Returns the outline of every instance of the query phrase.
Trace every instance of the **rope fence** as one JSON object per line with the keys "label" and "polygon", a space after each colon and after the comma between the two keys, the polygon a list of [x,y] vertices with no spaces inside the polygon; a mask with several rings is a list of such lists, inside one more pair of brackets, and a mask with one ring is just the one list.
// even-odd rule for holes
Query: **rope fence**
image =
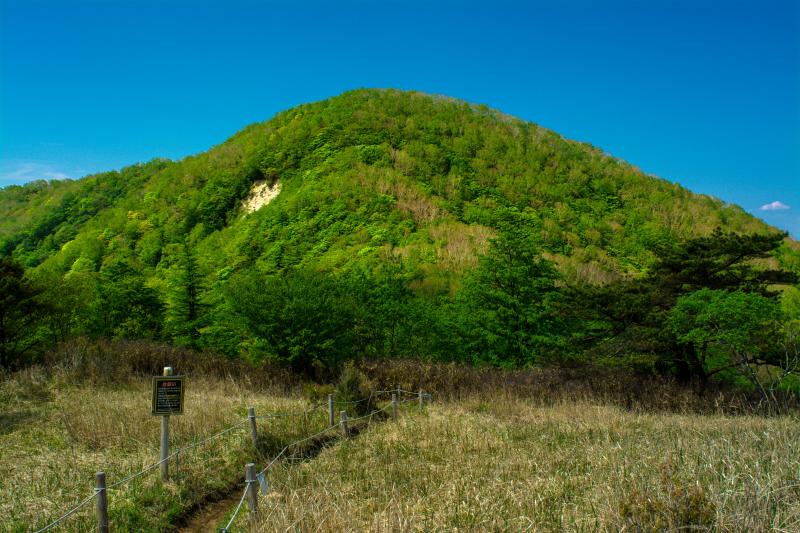
{"label": "rope fence", "polygon": [[192,450],[240,427],[247,423],[247,418],[215,434],[184,446],[178,449],[163,459],[146,467],[142,470],[108,486],[106,490],[112,490],[131,481],[160,466],[161,464],[179,456],[183,452]]}
{"label": "rope fence", "polygon": [[[261,470],[251,477],[251,471],[256,472],[253,463],[246,465],[246,479],[244,488],[239,502],[226,525],[220,533],[229,533],[230,528],[242,509],[245,500],[249,500],[248,505],[251,513],[251,517],[255,517],[257,510],[257,503],[258,481],[263,476],[283,457],[290,448],[320,437],[330,431],[341,427],[344,438],[348,437],[350,433],[348,425],[369,418],[369,424],[375,415],[391,409],[393,413],[393,419],[397,420],[397,406],[417,401],[421,407],[425,399],[431,399],[432,395],[420,391],[416,393],[398,389],[387,391],[372,391],[369,399],[352,402],[339,402],[343,404],[357,404],[366,401],[371,402],[374,394],[392,393],[392,399],[390,404],[380,409],[375,409],[364,415],[354,418],[348,418],[346,412],[342,410],[339,424],[332,424],[316,433],[289,443]],[[397,396],[403,393],[414,396],[403,400],[398,400]],[[329,395],[329,409],[332,409],[335,403]]]}
{"label": "rope fence", "polygon": [[188,444],[174,452],[165,458],[149,465],[143,468],[143,469],[101,489],[96,488],[93,494],[88,497],[75,507],[50,523],[41,529],[38,530],[34,533],[43,533],[56,527],[64,520],[79,510],[96,497],[101,492],[115,489],[132,481],[157,468],[163,463],[168,461],[178,456],[182,452],[188,451],[196,448],[238,428],[247,423],[247,419],[243,420],[215,434],[195,442]]}
{"label": "rope fence", "polygon": [[324,408],[324,404],[318,404],[308,409],[303,411],[299,411],[282,413],[277,413],[265,415],[260,415],[255,418],[257,419],[273,419],[290,417],[297,416],[304,416],[316,411],[322,408]]}
{"label": "rope fence", "polygon": [[252,481],[246,481],[245,489],[242,494],[241,498],[234,512],[229,521],[222,531],[227,532],[230,527],[240,511],[246,497],[247,497]]}
{"label": "rope fence", "polygon": [[[350,435],[349,424],[369,418],[370,424],[373,416],[391,409],[393,414],[393,419],[397,420],[397,406],[417,401],[421,407],[426,399],[431,399],[431,395],[420,392],[406,391],[398,388],[394,390],[371,391],[369,398],[355,401],[337,401],[329,394],[328,401],[328,412],[330,424],[325,429],[287,444],[264,468],[256,474],[253,463],[248,464],[245,485],[242,496],[229,521],[222,531],[226,533],[241,510],[246,499],[250,495],[249,505],[251,513],[256,514],[257,502],[258,477],[265,475],[287,451],[293,447],[320,437],[340,427],[345,438]],[[115,490],[152,471],[174,458],[178,461],[181,454],[194,450],[249,423],[251,427],[253,445],[257,446],[258,440],[256,419],[275,419],[293,417],[306,417],[310,414],[326,406],[318,404],[304,411],[273,413],[265,415],[255,416],[253,407],[248,409],[248,417],[214,434],[183,446],[157,462],[147,465],[143,469],[109,485],[105,486],[105,472],[96,472],[96,486],[93,493],[81,501],[77,505],[34,533],[44,533],[57,527],[97,498],[98,532],[108,533],[107,500],[108,491]],[[340,423],[334,423],[334,405],[356,405],[366,402],[370,405],[375,397],[383,394],[392,394],[391,404],[356,418],[348,418],[346,412],[342,410]],[[413,396],[402,400],[397,399],[402,394]],[[250,467],[255,475],[250,476]]]}
{"label": "rope fence", "polygon": [[82,508],[87,504],[93,500],[97,495],[97,490],[94,493],[85,499],[75,507],[68,511],[64,514],[40,530],[36,531],[36,533],[41,533],[49,530],[55,527],[59,524],[64,520],[72,515]]}

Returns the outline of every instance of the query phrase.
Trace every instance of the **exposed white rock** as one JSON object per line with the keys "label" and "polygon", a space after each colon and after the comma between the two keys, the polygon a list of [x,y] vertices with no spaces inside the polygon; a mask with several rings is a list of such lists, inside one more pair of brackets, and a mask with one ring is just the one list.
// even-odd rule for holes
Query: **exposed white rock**
{"label": "exposed white rock", "polygon": [[251,213],[270,203],[273,199],[277,197],[281,189],[280,181],[260,180],[254,182],[248,195],[242,201],[242,206],[246,213]]}

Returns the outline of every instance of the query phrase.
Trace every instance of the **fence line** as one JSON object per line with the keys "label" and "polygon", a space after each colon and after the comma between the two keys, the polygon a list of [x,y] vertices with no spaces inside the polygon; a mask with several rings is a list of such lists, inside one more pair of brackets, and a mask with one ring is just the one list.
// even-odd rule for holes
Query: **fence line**
{"label": "fence line", "polygon": [[234,430],[245,424],[249,420],[245,419],[215,434],[177,449],[172,453],[163,459],[157,462],[147,466],[142,470],[108,486],[106,490],[112,490],[131,481],[136,478],[154,469],[164,463],[177,456],[182,452],[192,450],[197,447]]}
{"label": "fence line", "polygon": [[390,404],[389,406],[379,409],[374,410],[367,414],[360,417],[348,419],[348,422],[353,422],[364,419],[368,417],[370,417],[370,418],[376,414],[385,410],[388,408],[392,408]]}
{"label": "fence line", "polygon": [[[95,489],[93,494],[84,499],[76,506],[34,533],[43,533],[52,529],[84,507],[98,496],[101,491],[113,490],[151,471],[185,451],[193,450],[206,443],[244,425],[250,421],[249,416],[244,419],[214,434],[179,448],[168,456],[143,468],[143,469],[101,489]],[[264,475],[286,452],[291,447],[321,436],[331,430],[338,428],[340,424],[333,424],[314,434],[303,438],[286,445],[258,475]],[[404,393],[414,395],[414,398],[398,401],[397,405],[411,402],[423,398],[431,398],[430,394],[417,393],[399,389],[393,390],[370,391],[370,398],[356,401],[338,401],[339,404],[355,405],[366,401],[371,403],[374,395],[390,393]],[[271,419],[295,416],[305,416],[321,408],[324,404],[318,404],[307,410],[301,411],[264,415],[253,417],[257,419]],[[232,517],[223,531],[226,532],[238,514],[247,495],[253,480],[247,480],[245,486],[242,497]],[[389,406],[374,410],[366,415],[348,420],[350,422],[355,422],[369,417],[371,423],[371,417],[392,407],[391,403]]]}
{"label": "fence line", "polygon": [[156,468],[173,457],[177,455],[177,451],[172,453],[172,454],[157,462],[147,466],[144,469],[108,486],[106,490],[112,490],[135,479]]}
{"label": "fence line", "polygon": [[[333,424],[319,432],[298,440],[286,445],[262,470],[257,473],[256,477],[263,476],[286,452],[290,448],[294,446],[318,437],[333,429],[339,428],[339,424]],[[234,511],[227,525],[222,529],[222,533],[228,533],[229,529],[235,520],[250,489],[251,481],[246,481],[241,500]],[[394,407],[390,404],[380,409],[376,409],[365,415],[356,418],[346,419],[350,423],[369,418],[371,423],[371,417]],[[396,403],[401,404],[417,401],[420,395],[419,393],[411,393],[416,395],[416,398],[410,398]],[[430,393],[426,397],[431,398]],[[393,393],[396,391],[388,391]]]}
{"label": "fence line", "polygon": [[246,497],[248,493],[249,488],[252,481],[246,481],[244,490],[241,498],[232,516],[226,526],[221,530],[225,533],[227,533],[228,530],[238,514]]}
{"label": "fence line", "polygon": [[247,417],[241,421],[215,434],[208,437],[195,442],[184,446],[180,448],[175,452],[176,454],[183,450],[193,449],[212,440],[244,425],[248,422]]}
{"label": "fence line", "polygon": [[263,475],[289,448],[295,445],[312,439],[320,436],[329,431],[338,427],[338,424],[334,424],[334,425],[327,427],[321,431],[315,434],[293,442],[285,446],[276,456],[264,469],[258,472],[259,475]]}
{"label": "fence line", "polygon": [[[125,478],[110,485],[102,490],[112,490],[133,480],[153,470],[158,467],[163,463],[177,456],[183,451],[191,450],[239,427],[249,420],[245,419],[215,434],[196,442],[187,445],[177,450],[165,458],[155,463],[150,464],[138,472],[132,474]],[[55,527],[62,521],[76,512],[97,496],[98,490],[75,507],[41,529],[38,530],[34,533],[43,533]]]}
{"label": "fence line", "polygon": [[278,413],[265,415],[261,415],[254,417],[257,419],[269,419],[282,418],[296,416],[304,416],[318,410],[325,406],[322,404],[317,404],[311,408],[303,411],[288,412],[284,413]]}

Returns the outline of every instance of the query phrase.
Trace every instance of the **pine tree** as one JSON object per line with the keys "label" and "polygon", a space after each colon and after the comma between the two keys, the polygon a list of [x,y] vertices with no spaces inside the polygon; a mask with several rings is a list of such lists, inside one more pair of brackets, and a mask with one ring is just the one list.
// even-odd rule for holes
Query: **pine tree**
{"label": "pine tree", "polygon": [[467,280],[461,296],[466,312],[467,334],[473,338],[473,351],[476,359],[498,364],[526,365],[540,362],[556,354],[563,345],[564,327],[556,312],[556,301],[559,296],[556,285],[559,275],[553,264],[542,257],[528,219],[516,213],[501,225],[499,237],[491,240],[488,253],[481,258],[479,266]]}
{"label": "pine tree", "polygon": [[167,272],[166,278],[167,288],[166,298],[165,329],[168,334],[176,344],[188,346],[195,346],[198,338],[198,331],[201,305],[199,300],[200,290],[200,280],[195,257],[189,245],[180,245],[174,253],[173,263]]}

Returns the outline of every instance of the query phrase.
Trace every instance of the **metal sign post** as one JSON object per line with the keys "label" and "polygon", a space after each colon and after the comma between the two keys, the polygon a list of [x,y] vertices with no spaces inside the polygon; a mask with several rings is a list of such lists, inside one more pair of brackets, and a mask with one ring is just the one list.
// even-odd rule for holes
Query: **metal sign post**
{"label": "metal sign post", "polygon": [[[169,463],[167,459],[169,455],[169,425],[170,415],[163,415],[161,422],[160,462],[161,460],[160,469],[161,477],[162,481],[169,481]],[[172,367],[165,367],[163,370],[163,376],[171,376],[173,372]]]}
{"label": "metal sign post", "polygon": [[183,413],[184,395],[184,377],[173,376],[173,367],[163,367],[163,377],[153,377],[152,414],[161,416],[160,468],[160,472],[162,481],[169,481],[169,476],[169,425],[170,415],[178,415]]}

